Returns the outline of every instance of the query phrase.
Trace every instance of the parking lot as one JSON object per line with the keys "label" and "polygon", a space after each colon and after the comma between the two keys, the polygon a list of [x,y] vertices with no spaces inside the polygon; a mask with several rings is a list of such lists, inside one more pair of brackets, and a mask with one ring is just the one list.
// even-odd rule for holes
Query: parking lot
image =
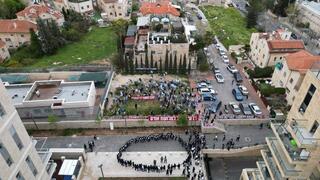
{"label": "parking lot", "polygon": [[[222,102],[222,104],[217,114],[218,118],[234,119],[247,118],[255,118],[258,116],[250,115],[244,115],[243,112],[237,115],[234,114],[229,105],[230,102],[234,102],[239,105],[239,103],[247,104],[252,103],[256,103],[262,112],[262,115],[258,118],[264,118],[269,113],[259,97],[256,93],[248,80],[244,75],[241,68],[232,61],[230,56],[226,53],[229,59],[229,63],[235,65],[237,70],[239,71],[243,80],[241,84],[236,82],[233,74],[227,69],[228,63],[225,63],[216,46],[212,44],[207,49],[207,55],[208,61],[210,65],[210,69],[214,67],[219,69],[224,79],[224,83],[218,83],[215,77],[215,73],[211,70],[208,76],[211,76],[211,78],[208,77],[207,79],[210,83],[213,89],[216,93],[217,91],[216,98]],[[244,95],[242,101],[237,101],[232,93],[232,89],[238,89],[238,84],[240,84],[246,87],[248,91],[248,96]],[[204,102],[208,106],[211,102]],[[227,52],[225,48],[222,45],[221,47]],[[224,108],[227,107],[227,109]]]}

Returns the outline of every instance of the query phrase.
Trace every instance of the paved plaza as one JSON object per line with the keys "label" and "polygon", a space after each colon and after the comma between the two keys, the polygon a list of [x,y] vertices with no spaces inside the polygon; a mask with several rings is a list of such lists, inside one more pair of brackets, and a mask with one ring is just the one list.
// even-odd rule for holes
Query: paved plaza
{"label": "paved plaza", "polygon": [[[86,166],[85,171],[84,169],[82,180],[88,180],[97,179],[98,177],[102,177],[101,171],[98,165],[103,164],[102,169],[105,177],[169,177],[167,176],[174,177],[178,177],[182,176],[182,172],[183,168],[178,169],[177,167],[173,172],[172,175],[168,175],[164,172],[160,173],[150,172],[151,173],[146,172],[136,171],[130,167],[126,167],[122,166],[118,163],[116,158],[117,152],[100,152],[96,153],[87,153],[87,157]],[[127,152],[123,153],[124,158],[136,162],[136,163],[153,164],[153,160],[157,160],[157,165],[165,165],[169,164],[180,163],[184,161],[187,156],[186,151],[174,151],[170,152],[166,151],[159,151],[157,152]],[[166,164],[164,163],[160,163],[160,156],[166,156],[168,160]],[[202,163],[197,166],[193,164],[196,169],[195,173],[202,169]]]}

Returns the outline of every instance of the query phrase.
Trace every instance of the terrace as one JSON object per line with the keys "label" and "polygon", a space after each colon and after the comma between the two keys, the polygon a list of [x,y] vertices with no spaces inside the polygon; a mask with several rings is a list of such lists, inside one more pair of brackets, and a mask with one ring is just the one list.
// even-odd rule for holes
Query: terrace
{"label": "terrace", "polygon": [[282,179],[281,175],[278,169],[277,168],[276,163],[275,163],[271,154],[269,151],[262,150],[261,153],[265,163],[266,163],[266,166],[273,177],[273,179]]}
{"label": "terrace", "polygon": [[6,86],[6,89],[8,93],[11,98],[12,101],[15,105],[20,104],[22,103],[26,95],[32,86],[32,84],[19,84],[17,85],[10,85]]}
{"label": "terrace", "polygon": [[305,162],[308,161],[309,157],[309,152],[302,148],[300,148],[296,145],[294,140],[292,136],[286,128],[286,127],[280,124],[272,123],[271,126],[275,133],[279,138],[282,145],[286,151],[285,153],[287,153],[293,162],[294,161],[301,161]]}

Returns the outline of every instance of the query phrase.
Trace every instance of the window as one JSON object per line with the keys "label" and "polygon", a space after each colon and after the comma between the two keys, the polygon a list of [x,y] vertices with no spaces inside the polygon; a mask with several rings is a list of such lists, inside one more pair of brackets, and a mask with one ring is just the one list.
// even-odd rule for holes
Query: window
{"label": "window", "polygon": [[274,57],[274,61],[276,61],[276,57]]}
{"label": "window", "polygon": [[293,81],[292,77],[289,81],[289,82],[291,85]]}
{"label": "window", "polygon": [[83,10],[84,8],[82,5],[81,9]]}
{"label": "window", "polygon": [[311,84],[307,93],[299,109],[299,112],[304,113],[306,110],[309,104],[316,89],[316,87],[312,84]]}
{"label": "window", "polygon": [[11,157],[9,153],[2,143],[0,143],[0,153],[5,160],[8,166],[11,166],[13,162]]}
{"label": "window", "polygon": [[119,16],[122,16],[122,13],[119,13]]}
{"label": "window", "polygon": [[316,121],[315,121],[311,129],[310,128],[310,133],[314,134],[319,126],[319,123]]}
{"label": "window", "polygon": [[21,37],[24,37],[23,33],[22,35],[21,33]]}
{"label": "window", "polygon": [[263,54],[263,60],[265,58],[265,54]]}
{"label": "window", "polygon": [[25,179],[21,174],[19,171],[16,176],[16,179],[19,180],[25,180]]}
{"label": "window", "polygon": [[26,158],[26,162],[29,168],[35,177],[38,173],[38,172],[34,165],[34,164],[29,156]]}
{"label": "window", "polygon": [[87,8],[89,8],[89,5],[87,5]]}
{"label": "window", "polygon": [[5,41],[11,41],[11,39],[9,38],[5,38]]}
{"label": "window", "polygon": [[280,60],[282,60],[282,57],[280,57]]}
{"label": "window", "polygon": [[5,115],[5,111],[2,105],[0,103],[0,117],[1,117]]}
{"label": "window", "polygon": [[118,9],[121,9],[121,6],[118,6]]}
{"label": "window", "polygon": [[11,126],[10,131],[10,133],[17,146],[19,149],[20,151],[23,147],[23,146],[22,142],[15,129],[14,126]]}

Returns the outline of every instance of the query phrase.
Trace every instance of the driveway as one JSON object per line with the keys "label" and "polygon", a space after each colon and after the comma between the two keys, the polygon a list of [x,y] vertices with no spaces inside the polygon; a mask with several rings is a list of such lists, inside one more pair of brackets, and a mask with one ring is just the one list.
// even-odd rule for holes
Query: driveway
{"label": "driveway", "polygon": [[[208,59],[209,63],[212,59],[215,67],[219,68],[223,77],[224,77],[224,83],[218,83],[215,78],[212,79],[214,80],[210,80],[214,90],[218,92],[217,97],[218,99],[222,101],[222,105],[220,109],[220,111],[224,111],[224,105],[228,105],[230,101],[231,102],[241,103],[237,101],[236,100],[232,93],[232,89],[237,88],[237,85],[231,72],[227,70],[227,65],[229,64],[224,63],[222,57],[218,54],[218,50],[216,49],[215,45],[210,45],[208,48]],[[230,62],[230,64],[235,65],[238,70],[243,78],[243,82],[241,84],[248,88],[249,93],[248,98],[244,97],[244,100],[240,102],[243,103],[256,103],[260,108],[264,116],[266,116],[269,114],[265,106],[262,101],[257,94],[249,81],[245,76],[243,68],[239,65],[235,64],[235,63],[232,59],[231,61],[231,56],[228,55]],[[228,107],[229,112],[227,113],[223,112],[223,114],[231,114],[230,118],[234,118],[233,114],[230,108]],[[214,72],[210,71],[210,76],[214,77]],[[226,49],[222,46],[225,50],[226,52]]]}

